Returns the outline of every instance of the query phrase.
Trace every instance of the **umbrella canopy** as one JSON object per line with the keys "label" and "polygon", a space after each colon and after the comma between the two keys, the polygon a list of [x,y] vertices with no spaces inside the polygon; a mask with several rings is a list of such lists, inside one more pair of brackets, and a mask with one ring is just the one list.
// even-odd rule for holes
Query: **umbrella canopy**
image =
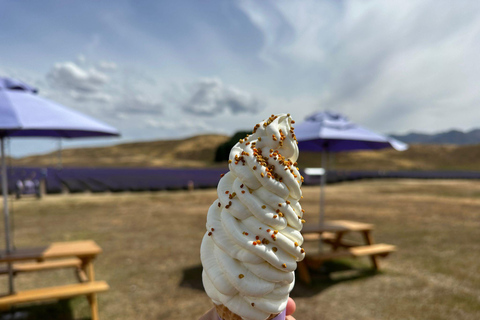
{"label": "umbrella canopy", "polygon": [[[110,136],[119,136],[119,132],[114,128],[87,116],[36,95],[38,90],[31,86],[15,79],[0,77],[0,136],[2,187],[4,202],[4,210],[6,249],[10,253],[12,249],[9,229],[8,190],[4,150],[4,137],[42,137],[75,138]],[[12,270],[10,265],[9,291],[13,292]]]}
{"label": "umbrella canopy", "polygon": [[[340,114],[328,111],[316,113],[306,118],[306,120],[295,127],[295,132],[298,142],[299,149],[302,151],[315,151],[322,152],[322,168],[327,169],[326,152],[333,152],[390,148],[400,151],[408,150],[408,145],[390,137],[379,134],[364,128],[348,120],[348,118]],[[321,176],[320,182],[321,186],[320,203],[320,225],[323,225],[324,213],[324,189],[326,182],[326,177],[327,171],[325,170]]]}
{"label": "umbrella canopy", "polygon": [[19,81],[7,78],[0,78],[0,136],[22,137],[49,137],[72,138],[94,137],[105,136],[119,136],[119,132],[114,128],[73,110],[68,109],[61,105],[36,95],[37,91],[36,89]]}
{"label": "umbrella canopy", "polygon": [[371,131],[349,121],[348,118],[340,114],[327,111],[316,113],[306,118],[304,122],[296,126],[295,133],[299,142],[299,149],[307,151],[320,151],[324,150],[332,152],[360,150],[364,150],[379,149],[391,147],[399,151],[403,151],[407,149],[408,145],[395,139]]}

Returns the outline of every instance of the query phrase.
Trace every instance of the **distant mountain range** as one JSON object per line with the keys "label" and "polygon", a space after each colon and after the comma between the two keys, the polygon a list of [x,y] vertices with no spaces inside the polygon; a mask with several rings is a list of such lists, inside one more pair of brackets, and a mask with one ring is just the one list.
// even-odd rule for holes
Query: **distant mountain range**
{"label": "distant mountain range", "polygon": [[467,132],[464,132],[456,130],[452,130],[435,134],[411,133],[404,135],[389,135],[392,137],[406,143],[431,144],[446,144],[465,145],[480,144],[480,129],[475,129]]}

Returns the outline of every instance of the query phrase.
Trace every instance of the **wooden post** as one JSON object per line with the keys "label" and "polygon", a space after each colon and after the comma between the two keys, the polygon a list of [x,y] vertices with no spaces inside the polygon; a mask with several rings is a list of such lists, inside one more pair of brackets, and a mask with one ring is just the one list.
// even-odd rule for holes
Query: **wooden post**
{"label": "wooden post", "polygon": [[335,240],[334,241],[332,248],[333,251],[337,251],[337,250],[341,244],[341,240],[345,232],[341,231],[339,232],[338,232]]}
{"label": "wooden post", "polygon": [[[5,138],[1,136],[0,141],[1,165],[1,183],[2,187],[3,203],[4,223],[5,233],[6,253],[8,254],[13,251],[10,235],[10,219],[8,205],[8,189],[7,168],[5,160]],[[11,263],[8,263],[9,276],[8,278],[9,294],[14,294],[13,271],[13,267]]]}
{"label": "wooden post", "polygon": [[[92,293],[87,296],[87,298],[89,302],[91,310],[91,319],[93,320],[97,320],[99,319],[98,312],[98,306],[97,297],[96,293]],[[84,260],[84,268],[83,268],[86,272],[88,279],[89,282],[94,282],[95,278],[95,276],[93,264],[93,259],[89,258],[89,259]]]}
{"label": "wooden post", "polygon": [[298,270],[299,278],[306,284],[310,284],[311,282],[311,278],[305,258],[303,261],[298,262],[297,266]]}
{"label": "wooden post", "polygon": [[[374,244],[373,238],[369,230],[364,230],[363,233],[364,238],[367,244],[370,245]],[[378,270],[379,268],[378,260],[376,255],[371,255],[370,258],[374,267],[375,270]]]}

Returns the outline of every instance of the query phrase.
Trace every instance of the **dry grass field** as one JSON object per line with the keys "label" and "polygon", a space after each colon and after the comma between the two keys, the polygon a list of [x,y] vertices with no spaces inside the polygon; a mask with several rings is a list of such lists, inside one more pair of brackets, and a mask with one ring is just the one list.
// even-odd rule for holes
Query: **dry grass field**
{"label": "dry grass field", "polygon": [[[480,319],[480,183],[476,181],[432,180],[369,180],[332,185],[327,188],[327,216],[331,219],[348,219],[376,224],[375,241],[398,245],[399,250],[381,262],[382,273],[369,272],[369,259],[338,261],[327,265],[327,272],[317,273],[310,287],[298,282],[291,295],[297,302],[296,320],[337,319]],[[26,198],[13,203],[15,245],[19,247],[44,245],[51,242],[87,239],[94,239],[104,250],[95,263],[96,277],[107,281],[111,287],[109,292],[99,295],[100,319],[160,319],[175,320],[196,319],[210,307],[211,303],[202,288],[199,248],[204,229],[207,209],[217,196],[215,190],[197,190],[148,193],[86,194],[48,196],[41,200]],[[85,298],[81,297],[63,303],[19,310],[33,311],[33,316],[16,319],[88,319],[88,306]],[[66,283],[75,281],[72,270],[19,275],[16,279],[17,288],[22,289]],[[307,222],[313,223],[317,220],[319,192],[318,187],[305,187],[303,205],[306,210]],[[3,276],[0,286],[6,288],[6,282]],[[10,319],[6,313],[2,319]],[[50,315],[40,314],[46,310]],[[17,312],[20,316],[27,313]]]}

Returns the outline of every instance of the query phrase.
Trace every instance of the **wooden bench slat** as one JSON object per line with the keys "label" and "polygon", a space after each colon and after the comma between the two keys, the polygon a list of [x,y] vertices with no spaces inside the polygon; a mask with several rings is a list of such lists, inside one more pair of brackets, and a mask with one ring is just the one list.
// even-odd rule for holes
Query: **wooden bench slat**
{"label": "wooden bench slat", "polygon": [[[331,245],[335,244],[336,240],[336,234],[331,232],[325,232],[321,234],[317,233],[311,233],[305,234],[303,235],[305,243],[306,242],[310,242],[319,241],[321,240],[326,243]],[[344,247],[351,247],[360,246],[363,245],[359,242],[346,239],[341,239],[339,246]]]}
{"label": "wooden bench slat", "polygon": [[[361,242],[345,239],[341,239],[340,243],[338,243],[338,246],[347,248],[354,247],[362,246],[365,244],[359,243]],[[326,238],[327,239],[322,239],[324,243],[331,245],[335,245],[336,243],[336,239],[332,239]]]}
{"label": "wooden bench slat", "polygon": [[62,242],[52,243],[43,254],[43,257],[48,258],[54,258],[67,256],[72,254],[72,252],[75,252],[75,256],[79,257],[96,255],[101,254],[102,250],[94,241],[90,240],[84,240],[82,241],[66,242]]}
{"label": "wooden bench slat", "polygon": [[374,229],[374,225],[372,224],[358,222],[345,220],[332,220],[330,221],[325,221],[322,226],[313,224],[309,224],[305,225],[302,229],[302,234],[313,233],[317,233],[322,231],[325,232],[340,232],[344,231],[349,232],[372,231]]}
{"label": "wooden bench slat", "polygon": [[304,242],[313,241],[319,241],[321,238],[321,234],[317,233],[310,233],[306,234],[303,234]]}
{"label": "wooden bench slat", "polygon": [[336,233],[332,232],[325,232],[321,234],[321,239],[325,241],[326,240],[335,240],[337,237]]}
{"label": "wooden bench slat", "polygon": [[339,251],[334,251],[322,253],[320,253],[310,256],[308,253],[306,256],[307,259],[312,260],[322,260],[322,261],[347,257],[353,257],[352,253],[348,250],[337,250]]}
{"label": "wooden bench slat", "polygon": [[322,233],[311,233],[303,234],[304,241],[318,241],[322,239],[323,240],[332,240],[336,239],[336,234],[332,232],[324,232]]}
{"label": "wooden bench slat", "polygon": [[358,257],[362,256],[381,255],[385,255],[392,252],[396,251],[396,246],[387,244],[379,243],[381,244],[374,244],[365,246],[353,247],[348,249],[352,254],[353,256]]}
{"label": "wooden bench slat", "polygon": [[9,295],[0,297],[0,308],[8,307],[16,304],[39,301],[70,298],[76,296],[102,292],[107,291],[109,288],[108,284],[104,281],[94,281],[96,282],[91,282],[46,288],[22,291]]}
{"label": "wooden bench slat", "polygon": [[375,255],[386,255],[397,250],[394,245],[384,244],[374,244],[370,245],[352,247],[335,251],[313,254],[312,255],[308,254],[306,255],[305,260],[306,264],[311,267],[316,267],[323,263],[324,261],[336,259],[352,257],[372,256]]}
{"label": "wooden bench slat", "polygon": [[76,267],[81,267],[82,261],[77,258],[73,258],[69,259],[47,260],[42,262],[32,263],[27,263],[15,264],[13,265],[14,271],[19,272],[28,272],[45,270],[61,268]]}
{"label": "wooden bench slat", "polygon": [[[29,272],[56,269],[73,267],[77,268],[81,267],[82,261],[77,258],[71,258],[69,259],[48,260],[40,262],[18,263],[13,264],[13,270],[14,274],[22,272]],[[0,267],[0,274],[8,274],[8,267]]]}
{"label": "wooden bench slat", "polygon": [[370,231],[374,229],[374,225],[372,224],[353,221],[347,220],[329,220],[331,221],[326,221],[325,224],[326,225],[333,228],[337,228],[341,230],[356,231]]}
{"label": "wooden bench slat", "polygon": [[85,257],[94,257],[102,252],[102,250],[93,240],[85,240],[83,241],[61,242],[53,243],[50,245],[45,247],[17,249],[13,252],[8,254],[4,251],[0,251],[0,262],[5,262],[25,260],[30,260],[49,259],[69,257],[73,255],[80,258]]}

